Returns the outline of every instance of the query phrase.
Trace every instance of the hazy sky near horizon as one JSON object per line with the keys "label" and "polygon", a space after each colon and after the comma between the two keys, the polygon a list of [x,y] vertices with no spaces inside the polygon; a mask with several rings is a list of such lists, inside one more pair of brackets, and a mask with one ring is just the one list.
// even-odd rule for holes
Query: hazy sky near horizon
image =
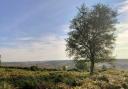
{"label": "hazy sky near horizon", "polygon": [[91,6],[96,4],[100,2],[108,5],[113,8],[118,10],[119,14],[118,19],[119,23],[116,25],[118,34],[117,35],[116,47],[113,53],[116,57],[117,58],[126,58],[128,59],[128,11],[128,0],[0,0],[0,49],[0,53],[2,56],[2,61],[33,61],[54,60],[59,60],[70,59],[66,56],[65,47],[65,40],[63,40],[67,37],[67,33],[70,29],[69,28],[70,22],[77,12],[77,7],[80,7],[81,4],[84,3],[88,6]]}

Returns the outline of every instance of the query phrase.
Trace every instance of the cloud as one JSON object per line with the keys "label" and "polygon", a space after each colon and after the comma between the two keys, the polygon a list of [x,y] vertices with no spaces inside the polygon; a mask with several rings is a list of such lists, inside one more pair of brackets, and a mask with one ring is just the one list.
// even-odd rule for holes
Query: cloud
{"label": "cloud", "polygon": [[36,61],[37,59],[37,61],[41,60],[39,61],[48,60],[62,60],[67,59],[65,52],[65,42],[63,38],[62,40],[62,38],[55,35],[50,35],[52,36],[43,37],[39,38],[39,40],[29,43],[25,43],[21,44],[17,47],[13,48],[0,48],[0,51],[2,55],[2,61]]}
{"label": "cloud", "polygon": [[116,40],[116,46],[114,54],[116,55],[116,58],[121,59],[127,59],[128,57],[127,55],[128,51],[128,45],[127,47],[128,43],[128,40],[127,42],[128,36],[128,24],[127,26],[128,23],[120,23],[122,24],[118,24],[117,27],[116,25],[118,32]]}
{"label": "cloud", "polygon": [[128,30],[126,30],[118,34],[117,40],[117,44],[121,44],[128,43],[128,41],[124,39],[128,39]]}
{"label": "cloud", "polygon": [[118,34],[117,35],[116,45],[115,52],[114,54],[116,54],[116,58],[121,59],[127,59],[128,57],[127,52],[128,54],[128,45],[127,47],[128,43],[128,40],[127,42],[128,36],[128,22],[123,23],[123,22],[117,25]]}
{"label": "cloud", "polygon": [[127,12],[128,14],[128,0],[123,0],[125,1],[121,1],[123,2],[119,4],[119,13],[126,13]]}
{"label": "cloud", "polygon": [[26,41],[33,40],[33,37],[22,37],[20,38],[15,39],[21,41]]}
{"label": "cloud", "polygon": [[117,32],[120,33],[126,31],[128,28],[128,22],[122,22],[118,24],[116,24]]}
{"label": "cloud", "polygon": [[127,42],[128,36],[128,0],[122,0],[121,3],[118,4],[118,10],[120,15],[119,16],[120,23],[119,23],[116,25],[117,31],[116,46],[113,54],[116,55],[116,58],[121,59],[127,59],[128,57],[127,55],[128,51],[128,45],[127,47],[128,43],[128,40]]}

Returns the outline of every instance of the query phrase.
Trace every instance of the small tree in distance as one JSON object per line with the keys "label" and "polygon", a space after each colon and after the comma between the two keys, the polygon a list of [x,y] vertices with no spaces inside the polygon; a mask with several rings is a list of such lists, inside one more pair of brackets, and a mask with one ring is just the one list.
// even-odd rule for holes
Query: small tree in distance
{"label": "small tree in distance", "polygon": [[84,60],[88,60],[90,63],[90,74],[93,74],[94,70],[94,66],[95,62],[107,61],[111,61],[109,60],[112,59],[112,50],[114,47],[115,37],[115,32],[116,28],[113,26],[115,25],[117,21],[116,16],[117,16],[117,12],[109,7],[103,4],[98,4],[93,7],[94,8],[90,8],[86,7],[84,4],[80,7],[82,8],[78,8],[78,13],[71,22],[70,29],[73,29],[68,33],[69,37],[66,40],[67,44],[66,45],[66,50],[68,53],[70,57],[72,57],[77,60],[80,59]]}

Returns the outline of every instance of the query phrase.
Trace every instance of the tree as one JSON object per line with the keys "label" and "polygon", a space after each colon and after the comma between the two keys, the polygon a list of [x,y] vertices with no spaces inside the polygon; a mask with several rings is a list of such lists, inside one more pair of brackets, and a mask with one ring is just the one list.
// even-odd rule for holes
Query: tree
{"label": "tree", "polygon": [[75,66],[78,70],[88,70],[88,68],[87,64],[85,60],[74,60]]}
{"label": "tree", "polygon": [[103,4],[98,4],[90,8],[86,7],[84,4],[79,8],[78,9],[78,13],[71,22],[70,27],[71,31],[68,34],[69,37],[66,40],[67,44],[66,45],[66,50],[70,57],[74,57],[72,58],[77,59],[88,60],[90,63],[90,74],[93,74],[94,70],[94,66],[95,62],[108,61],[110,61],[112,58],[112,49],[114,48],[114,44],[116,36],[115,32],[116,30],[115,26],[114,26],[117,22],[116,16],[117,18],[117,12],[111,8]]}

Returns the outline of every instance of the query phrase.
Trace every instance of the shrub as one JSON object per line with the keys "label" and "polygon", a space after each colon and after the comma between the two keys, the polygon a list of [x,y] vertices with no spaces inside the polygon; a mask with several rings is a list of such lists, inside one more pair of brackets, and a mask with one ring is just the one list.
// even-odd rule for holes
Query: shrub
{"label": "shrub", "polygon": [[66,71],[80,71],[78,69],[74,68],[70,69]]}
{"label": "shrub", "polygon": [[20,78],[16,78],[12,80],[12,83],[16,85],[15,86],[20,88],[21,89],[35,89],[37,85],[37,80],[33,78],[27,77],[29,78],[25,77],[20,77],[22,78],[18,77]]}
{"label": "shrub", "polygon": [[54,73],[50,73],[49,80],[50,80],[55,83],[62,82],[63,78],[63,76],[59,74]]}
{"label": "shrub", "polygon": [[23,81],[22,82],[22,87],[21,85],[22,89],[35,89],[36,85],[37,84],[33,81],[27,80]]}
{"label": "shrub", "polygon": [[109,82],[108,78],[104,75],[101,75],[96,78],[99,80],[100,80],[104,81]]}
{"label": "shrub", "polygon": [[33,71],[36,71],[40,69],[36,66],[32,66],[29,68]]}
{"label": "shrub", "polygon": [[71,86],[78,86],[82,85],[82,81],[81,83],[78,79],[70,78],[65,78],[63,82],[68,85]]}
{"label": "shrub", "polygon": [[108,89],[121,89],[121,86],[119,86],[116,84],[111,84],[107,87],[105,88]]}
{"label": "shrub", "polygon": [[58,89],[54,87],[56,86],[48,82],[41,82],[43,83],[38,83],[38,84],[35,89]]}
{"label": "shrub", "polygon": [[62,66],[62,70],[65,71],[66,70],[66,66]]}
{"label": "shrub", "polygon": [[106,71],[107,69],[107,68],[104,64],[102,67],[102,71]]}
{"label": "shrub", "polygon": [[88,68],[87,64],[85,60],[74,60],[75,66],[78,70],[88,70]]}

